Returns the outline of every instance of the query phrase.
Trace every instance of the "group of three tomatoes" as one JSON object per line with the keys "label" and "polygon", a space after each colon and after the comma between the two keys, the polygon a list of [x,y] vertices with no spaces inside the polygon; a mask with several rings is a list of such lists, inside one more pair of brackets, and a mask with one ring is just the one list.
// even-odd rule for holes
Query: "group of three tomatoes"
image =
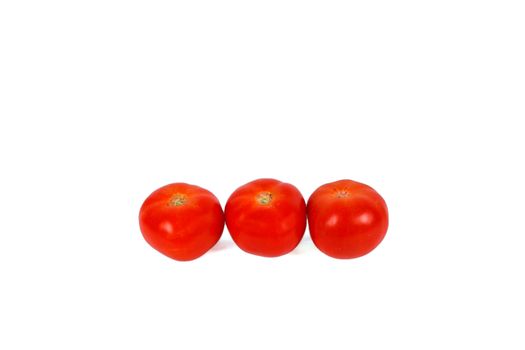
{"label": "group of three tomatoes", "polygon": [[145,200],[140,210],[139,219],[141,231],[146,241],[154,248],[168,257],[182,261],[192,260],[201,256],[214,246],[221,237],[225,223],[234,242],[245,252],[266,257],[277,257],[291,252],[300,242],[304,234],[307,220],[312,241],[323,253],[335,258],[344,259],[360,257],[370,252],[384,239],[388,226],[388,209],[382,197],[370,186],[350,180],[341,180],[320,186],[310,197],[307,204],[296,186],[273,179],[260,179],[248,183],[240,187],[231,194],[223,211],[217,197],[204,188],[184,183],[173,183],[157,189]]}

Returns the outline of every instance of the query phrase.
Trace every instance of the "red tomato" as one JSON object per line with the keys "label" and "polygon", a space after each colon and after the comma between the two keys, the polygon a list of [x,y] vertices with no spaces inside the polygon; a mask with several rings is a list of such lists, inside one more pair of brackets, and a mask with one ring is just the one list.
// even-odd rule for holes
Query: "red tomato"
{"label": "red tomato", "polygon": [[274,257],[286,254],[293,250],[299,243],[304,234],[306,226],[306,208],[305,201],[300,192],[292,185],[272,179],[259,179],[246,184],[235,190],[228,200],[225,209],[226,224],[234,242],[243,250],[252,254],[268,257]]}
{"label": "red tomato", "polygon": [[224,224],[224,215],[218,199],[209,191],[200,187],[183,183],[175,183],[160,188],[153,192],[144,202],[140,210],[139,219],[141,231],[146,241],[154,248],[165,255],[176,260],[184,261],[196,259],[213,247],[222,235]]}
{"label": "red tomato", "polygon": [[370,252],[383,240],[388,228],[388,212],[386,204],[382,197],[372,188],[364,184],[349,180],[342,180],[323,185],[314,192],[309,199],[307,208],[309,228],[313,242],[320,250],[331,257],[343,259],[360,257]]}

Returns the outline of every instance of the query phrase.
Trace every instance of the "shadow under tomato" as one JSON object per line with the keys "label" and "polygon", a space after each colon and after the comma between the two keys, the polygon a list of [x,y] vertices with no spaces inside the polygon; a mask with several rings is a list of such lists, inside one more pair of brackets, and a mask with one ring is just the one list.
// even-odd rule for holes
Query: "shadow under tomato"
{"label": "shadow under tomato", "polygon": [[309,235],[305,234],[298,245],[294,250],[290,252],[290,254],[295,255],[300,255],[311,252],[313,245],[313,243]]}
{"label": "shadow under tomato", "polygon": [[219,240],[221,241],[217,242],[215,246],[211,248],[210,252],[216,252],[230,249],[234,247],[234,242],[229,240]]}

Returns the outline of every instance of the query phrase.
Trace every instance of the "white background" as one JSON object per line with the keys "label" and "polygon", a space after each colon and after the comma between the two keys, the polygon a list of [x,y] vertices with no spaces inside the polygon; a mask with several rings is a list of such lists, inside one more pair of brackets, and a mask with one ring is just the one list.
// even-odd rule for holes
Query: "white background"
{"label": "white background", "polygon": [[[289,348],[363,349],[524,348],[524,294],[525,174],[523,167],[525,100],[525,12],[523,1],[125,1],[6,1],[0,5],[0,349],[194,349],[217,348],[266,349]],[[227,231],[215,249],[194,262],[180,263],[160,255],[144,242],[138,227],[138,212],[143,199],[159,186],[182,180],[214,191],[223,205],[234,188],[259,177],[272,177],[295,184],[306,198],[321,184],[348,177],[368,184],[380,192],[389,204],[391,224],[384,242],[367,257],[339,262],[317,251],[306,234],[297,251],[273,260],[249,255],[234,246]]]}

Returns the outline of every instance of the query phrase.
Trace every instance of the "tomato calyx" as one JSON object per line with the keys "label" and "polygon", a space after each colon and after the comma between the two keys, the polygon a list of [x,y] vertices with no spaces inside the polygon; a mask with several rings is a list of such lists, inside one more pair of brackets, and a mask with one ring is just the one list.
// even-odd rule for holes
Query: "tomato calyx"
{"label": "tomato calyx", "polygon": [[261,204],[262,205],[269,205],[272,201],[273,197],[272,193],[268,192],[261,192],[257,194],[256,199],[257,203]]}
{"label": "tomato calyx", "polygon": [[178,194],[174,194],[170,199],[168,203],[169,206],[182,206],[186,203],[187,199],[185,195],[177,193]]}

